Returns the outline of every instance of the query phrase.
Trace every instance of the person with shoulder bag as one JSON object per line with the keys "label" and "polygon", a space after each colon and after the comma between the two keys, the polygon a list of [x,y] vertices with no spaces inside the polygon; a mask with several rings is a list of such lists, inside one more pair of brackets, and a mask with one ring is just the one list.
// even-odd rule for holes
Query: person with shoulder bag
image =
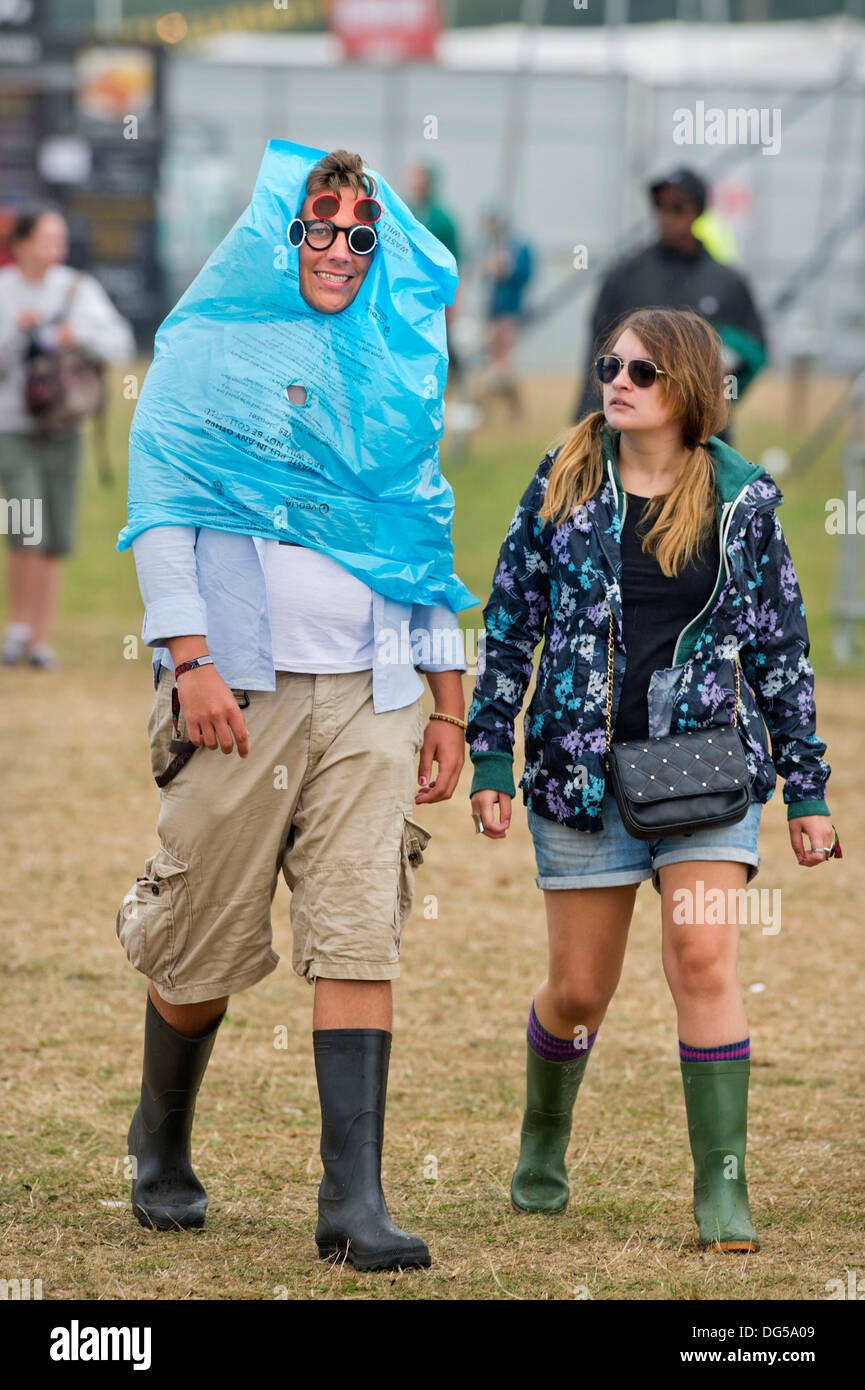
{"label": "person with shoulder bag", "polygon": [[[619,981],[638,884],[649,877],[661,898],[664,971],[676,1006],[681,1069],[694,1169],[694,1209],[702,1247],[745,1252],[760,1249],[749,1206],[744,1164],[751,1041],[737,977],[738,905],[761,865],[756,844],[762,810],[782,774],[792,850],[805,868],[842,855],[824,796],[830,770],[816,728],[810,646],[800,587],[775,509],[783,499],[772,477],[717,438],[726,420],[720,341],[705,319],[688,311],[649,308],[629,314],[610,335],[596,364],[604,402],[545,457],[520,502],[501,548],[486,616],[485,662],[479,670],[466,734],[474,767],[471,801],[476,827],[492,840],[506,837],[511,817],[514,724],[531,678],[535,647],[544,639],[535,692],[525,716],[525,770],[521,783],[547,915],[550,968],[531,1005],[527,1037],[527,1100],[510,1199],[519,1212],[561,1212],[570,1198],[565,1163],[575,1101],[597,1033]],[[725,912],[704,911],[721,897]]]}
{"label": "person with shoulder bag", "polygon": [[80,424],[86,416],[98,414],[104,407],[103,363],[122,364],[135,353],[132,329],[114,307],[96,279],[66,265],[68,238],[66,223],[59,211],[43,208],[18,214],[7,238],[14,262],[0,269],[0,489],[6,498],[10,616],[0,655],[4,664],[52,668],[57,660],[46,642],[57,604],[61,559],[71,553],[74,543],[82,461]]}

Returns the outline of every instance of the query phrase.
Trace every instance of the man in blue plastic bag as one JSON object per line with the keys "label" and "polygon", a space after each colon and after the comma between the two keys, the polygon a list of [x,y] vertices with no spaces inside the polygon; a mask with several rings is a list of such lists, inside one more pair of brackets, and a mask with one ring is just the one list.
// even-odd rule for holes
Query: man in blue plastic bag
{"label": "man in blue plastic bag", "polygon": [[[164,324],[130,436],[129,522],[117,548],[132,544],[145,609],[143,639],[154,648],[155,700],[148,727],[153,775],[160,787],[159,846],[117,911],[117,933],[132,964],[149,978],[141,1099],[129,1130],[133,1209],[141,1224],[163,1229],[203,1226],[208,1198],[189,1161],[195,1100],[230,994],[251,987],[276,967],[269,913],[280,870],[292,891],[293,968],[314,985],[313,1042],[322,1121],[317,1249],[368,1270],[430,1265],[427,1245],[391,1222],[379,1180],[392,1020],[391,981],[398,976],[400,939],[429,833],[413,819],[414,808],[451,797],[463,763],[465,662],[456,611],[476,601],[451,571],[452,494],[438,471],[441,395],[447,369],[443,306],[456,283],[452,260],[357,154],[270,142],[251,205]],[[436,706],[424,730],[419,669],[425,672]],[[425,373],[415,379],[405,358],[405,333],[416,335],[410,361]]]}

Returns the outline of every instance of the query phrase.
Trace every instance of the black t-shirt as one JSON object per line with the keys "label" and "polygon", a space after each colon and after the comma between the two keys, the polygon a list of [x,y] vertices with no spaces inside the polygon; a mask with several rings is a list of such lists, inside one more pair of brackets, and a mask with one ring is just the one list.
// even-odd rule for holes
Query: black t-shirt
{"label": "black t-shirt", "polygon": [[634,533],[649,500],[629,493],[621,540],[622,556],[623,634],[627,660],[623,689],[611,738],[615,742],[648,737],[648,686],[653,671],[671,666],[675,644],[680,632],[702,610],[714,590],[720,558],[717,529],[703,556],[686,567],[676,579],[665,576],[655,556],[642,552],[642,539]]}

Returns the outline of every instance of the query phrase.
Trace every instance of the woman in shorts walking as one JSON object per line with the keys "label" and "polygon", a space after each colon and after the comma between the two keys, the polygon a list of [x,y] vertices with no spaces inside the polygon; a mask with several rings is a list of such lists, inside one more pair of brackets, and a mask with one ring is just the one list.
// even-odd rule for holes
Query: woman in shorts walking
{"label": "woman in shorts walking", "polygon": [[[547,914],[549,973],[534,995],[528,1023],[526,1111],[511,1198],[518,1211],[562,1212],[570,1197],[565,1162],[575,1100],[593,1045],[620,976],[637,886],[649,877],[661,898],[664,971],[676,1006],[682,1075],[694,1169],[694,1208],[702,1245],[729,1251],[758,1250],[744,1174],[750,1059],[748,1026],[737,978],[738,923],[699,910],[716,889],[728,904],[759,871],[757,841],[761,810],[782,774],[792,849],[803,867],[826,862],[837,841],[824,797],[830,769],[817,735],[807,627],[797,577],[775,510],[783,498],[771,477],[717,438],[726,418],[721,350],[714,329],[691,312],[649,309],[630,314],[613,333],[596,365],[604,403],[544,457],[520,502],[502,546],[485,615],[487,656],[479,672],[467,732],[474,769],[471,808],[484,835],[501,840],[510,825],[514,728],[532,673],[534,648],[544,639],[535,692],[525,716],[525,770],[521,782]],[[647,841],[629,835],[605,779],[606,745],[736,723],[748,768],[750,803],[746,816],[733,825]]]}

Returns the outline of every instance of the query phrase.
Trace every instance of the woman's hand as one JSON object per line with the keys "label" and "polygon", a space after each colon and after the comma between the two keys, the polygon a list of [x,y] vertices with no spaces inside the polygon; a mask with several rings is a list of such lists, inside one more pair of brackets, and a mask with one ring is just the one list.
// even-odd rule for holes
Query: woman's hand
{"label": "woman's hand", "polygon": [[227,754],[232,752],[236,742],[238,754],[244,759],[249,753],[249,736],[243,715],[234,695],[212,664],[182,673],[177,679],[178,694],[190,741],[199,746],[204,745],[211,749],[219,747]]}
{"label": "woman's hand", "polygon": [[[465,731],[458,726],[442,720],[430,720],[427,724],[422,745],[418,770],[418,781],[425,783],[415,798],[415,802],[425,804],[451,798],[456,788],[465,758]],[[438,762],[438,771],[435,779],[430,781],[433,761]]]}
{"label": "woman's hand", "polygon": [[[793,818],[788,822],[790,838],[793,849],[800,864],[805,867],[812,867],[827,861],[829,857],[826,853],[816,853],[813,846],[831,848],[835,834],[830,816],[814,815]],[[812,850],[806,850],[803,843],[803,833],[808,835]]]}
{"label": "woman's hand", "polygon": [[[475,793],[471,798],[472,813],[480,816],[483,827],[483,834],[493,839],[504,839],[510,824],[512,799],[510,795],[493,789],[485,789]],[[495,818],[495,808],[498,804],[498,819]]]}

